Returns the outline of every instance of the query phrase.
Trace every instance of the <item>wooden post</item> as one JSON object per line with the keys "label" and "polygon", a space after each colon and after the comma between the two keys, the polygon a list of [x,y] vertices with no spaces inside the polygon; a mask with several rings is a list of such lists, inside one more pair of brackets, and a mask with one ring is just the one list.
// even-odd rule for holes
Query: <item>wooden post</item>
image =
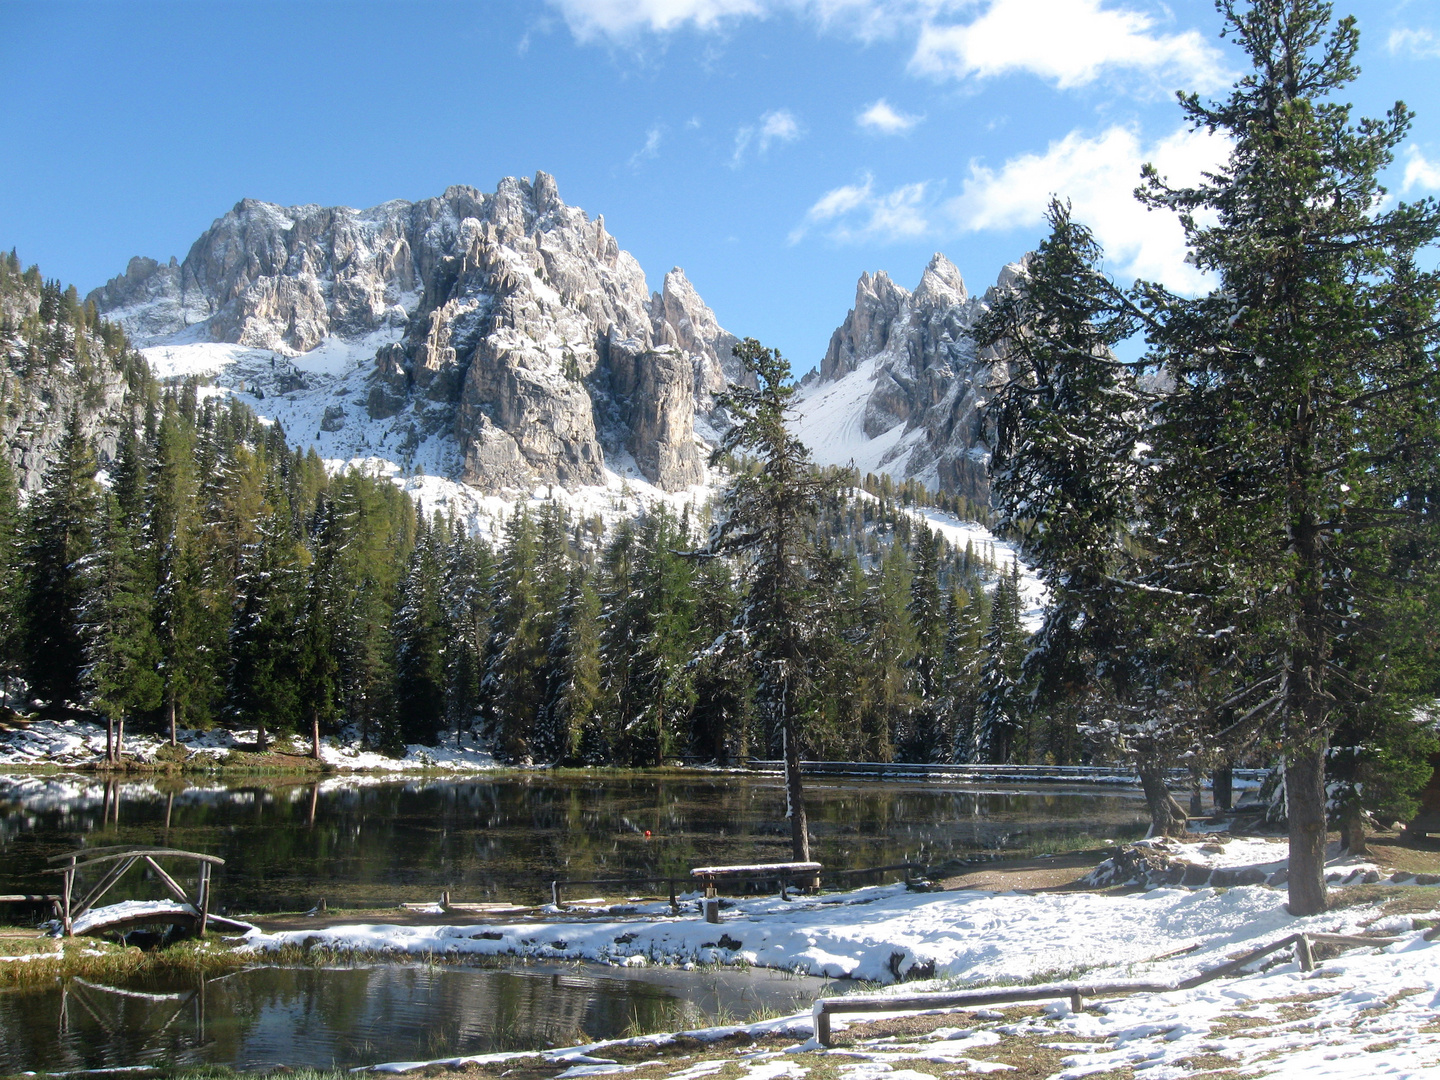
{"label": "wooden post", "polygon": [[557,909],[561,909],[561,884],[559,880],[552,880],[552,902]]}
{"label": "wooden post", "polygon": [[1083,996],[1078,987],[1070,996],[1070,1000],[1072,1012],[1077,1012],[1081,1011],[1083,1002]]}
{"label": "wooden post", "polygon": [[830,1017],[824,1006],[824,1000],[817,1000],[814,1005],[812,1012],[813,1020],[814,1036],[821,1045],[827,1047],[831,1045]]}
{"label": "wooden post", "polygon": [[1315,966],[1311,942],[1306,934],[1301,933],[1296,936],[1295,943],[1295,949],[1296,959],[1302,971],[1307,972],[1313,971]]}
{"label": "wooden post", "polygon": [[678,914],[678,903],[676,891],[675,878],[668,879],[669,899],[672,915]]}
{"label": "wooden post", "polygon": [[199,871],[198,908],[199,913],[198,936],[203,938],[207,928],[210,887],[210,878],[211,864],[207,862],[201,862]]}
{"label": "wooden post", "polygon": [[712,896],[707,896],[703,901],[703,905],[706,923],[720,924],[719,901],[718,897]]}

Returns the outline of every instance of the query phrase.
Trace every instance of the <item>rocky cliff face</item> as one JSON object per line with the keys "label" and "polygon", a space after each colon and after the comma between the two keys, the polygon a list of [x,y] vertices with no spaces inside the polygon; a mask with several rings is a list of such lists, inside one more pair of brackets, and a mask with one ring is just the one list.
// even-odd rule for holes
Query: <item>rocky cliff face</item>
{"label": "rocky cliff face", "polygon": [[114,328],[107,328],[82,310],[73,289],[62,292],[54,282],[44,282],[35,269],[23,274],[7,264],[0,267],[0,451],[9,457],[21,491],[38,492],[73,415],[85,436],[93,441],[102,466],[114,457],[121,428],[134,426],[142,413],[144,364]]}
{"label": "rocky cliff face", "polygon": [[812,447],[817,461],[924,480],[931,487],[985,502],[989,494],[987,433],[983,407],[1007,373],[974,344],[973,326],[994,300],[995,291],[1012,288],[1020,267],[1007,265],[995,286],[982,297],[970,296],[957,268],[941,254],[934,255],[913,294],[892,282],[884,272],[861,275],[854,305],[832,337],[818,371],[803,385],[798,406],[800,436]]}
{"label": "rocky cliff face", "polygon": [[[600,482],[606,463],[629,455],[647,479],[672,491],[703,480],[705,448],[696,441],[697,414],[703,419],[735,369],[727,334],[678,268],[666,275],[661,292],[649,294],[643,272],[597,219],[561,202],[553,177],[538,172],[533,180],[506,178],[492,195],[462,186],[421,202],[391,202],[366,210],[240,202],[197,241],[182,262],[138,259],[89,298],[151,353],[212,343],[236,345],[228,381],[260,400],[320,392],[346,400],[327,403],[316,433],[350,433],[340,452],[361,455],[397,445],[410,454],[429,441],[454,442],[447,460],[456,478],[491,491]],[[292,409],[287,425],[302,444],[310,433],[293,429],[303,414]],[[361,386],[348,358],[364,367]],[[344,354],[345,365],[323,360]]]}

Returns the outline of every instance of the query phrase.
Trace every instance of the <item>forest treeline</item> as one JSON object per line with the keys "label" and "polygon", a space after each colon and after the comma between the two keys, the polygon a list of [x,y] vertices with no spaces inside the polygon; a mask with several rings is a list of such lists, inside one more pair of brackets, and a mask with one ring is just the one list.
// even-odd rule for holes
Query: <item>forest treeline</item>
{"label": "forest treeline", "polygon": [[[573,518],[556,502],[517,507],[493,546],[453,518],[429,514],[387,479],[352,470],[330,476],[315,453],[288,446],[283,429],[194,381],[162,387],[142,371],[126,391],[127,416],[107,461],[73,418],[37,492],[21,504],[9,463],[0,461],[5,676],[45,708],[77,707],[104,714],[118,731],[227,727],[257,731],[261,746],[278,734],[331,735],[349,729],[375,749],[434,743],[446,731],[483,739],[506,761],[542,763],[648,765],[679,760],[731,762],[779,753],[775,733],[754,708],[755,673],[742,648],[722,646],[744,598],[733,559],[705,557],[711,508],[673,510],[663,504],[607,528],[599,516]],[[828,601],[810,629],[817,646],[805,698],[807,756],[881,760],[1072,760],[1082,751],[1074,735],[1038,719],[1013,729],[1006,711],[1025,650],[1016,566],[997,567],[992,550],[954,549],[913,511],[926,503],[957,513],[975,509],[889,478],[815,469],[824,496],[806,519]],[[97,333],[110,356],[144,367],[116,330],[32,269],[21,274],[13,255],[0,266],[0,291],[28,315],[3,325],[13,362],[75,369]],[[741,473],[760,465],[731,460]]]}

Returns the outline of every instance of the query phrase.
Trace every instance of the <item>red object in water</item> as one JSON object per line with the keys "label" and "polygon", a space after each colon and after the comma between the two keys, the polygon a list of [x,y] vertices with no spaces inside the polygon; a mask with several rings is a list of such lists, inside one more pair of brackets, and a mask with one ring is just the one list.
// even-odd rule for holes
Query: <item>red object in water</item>
{"label": "red object in water", "polygon": [[647,839],[651,837],[651,830],[644,830],[644,835]]}

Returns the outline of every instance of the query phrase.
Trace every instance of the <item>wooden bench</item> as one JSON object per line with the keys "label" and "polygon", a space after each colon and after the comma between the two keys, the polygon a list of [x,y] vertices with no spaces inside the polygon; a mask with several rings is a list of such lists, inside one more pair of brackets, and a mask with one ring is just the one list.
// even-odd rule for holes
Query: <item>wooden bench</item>
{"label": "wooden bench", "polygon": [[787,899],[786,884],[797,879],[804,881],[800,887],[804,889],[819,888],[819,875],[824,866],[815,862],[788,862],[782,863],[697,867],[691,870],[691,877],[704,886],[704,900],[702,904],[707,922],[719,922],[718,887],[721,882],[760,881],[780,880],[782,899]]}

